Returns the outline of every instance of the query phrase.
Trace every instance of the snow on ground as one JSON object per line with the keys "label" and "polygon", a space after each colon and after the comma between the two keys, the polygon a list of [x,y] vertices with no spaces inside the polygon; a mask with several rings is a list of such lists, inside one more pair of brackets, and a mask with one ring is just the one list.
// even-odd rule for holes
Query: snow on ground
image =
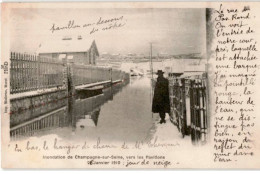
{"label": "snow on ground", "polygon": [[[199,164],[201,168],[210,168],[210,163],[212,159],[212,157],[210,151],[210,146],[200,145],[196,145],[192,144],[191,137],[192,136],[186,136],[183,138],[181,133],[178,130],[177,126],[174,125],[170,120],[169,116],[167,114],[166,119],[166,123],[164,124],[159,124],[160,119],[158,114],[154,114],[154,124],[152,130],[151,129],[152,138],[151,142],[155,141],[160,144],[178,144],[177,146],[169,147],[163,147],[159,149],[154,149],[155,153],[166,156],[166,160],[170,161],[173,165],[170,167],[177,168],[179,167],[189,169],[191,168],[198,167],[198,165]],[[204,160],[207,159],[209,160]]]}
{"label": "snow on ground", "polygon": [[153,127],[151,130],[151,132],[153,139],[157,138],[157,141],[162,142],[172,142],[172,141],[180,143],[186,143],[191,144],[191,137],[189,136],[185,136],[183,139],[181,132],[179,132],[177,126],[176,126],[171,122],[168,114],[166,114],[166,123],[162,124],[159,123],[160,119],[158,114],[154,114],[155,120]]}

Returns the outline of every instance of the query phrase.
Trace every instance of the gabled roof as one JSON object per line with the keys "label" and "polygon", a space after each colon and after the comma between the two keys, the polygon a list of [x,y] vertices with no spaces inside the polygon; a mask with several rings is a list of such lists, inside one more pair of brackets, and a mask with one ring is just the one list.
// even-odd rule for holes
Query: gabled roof
{"label": "gabled roof", "polygon": [[[48,41],[45,43],[41,44],[37,52],[40,54],[43,53],[60,53],[77,52],[88,52],[88,51],[94,42],[95,45],[95,41],[93,40],[82,39],[80,40],[76,39],[73,39],[69,40],[62,40]],[[97,49],[97,47],[96,50],[98,53]],[[96,47],[96,45],[94,46]]]}

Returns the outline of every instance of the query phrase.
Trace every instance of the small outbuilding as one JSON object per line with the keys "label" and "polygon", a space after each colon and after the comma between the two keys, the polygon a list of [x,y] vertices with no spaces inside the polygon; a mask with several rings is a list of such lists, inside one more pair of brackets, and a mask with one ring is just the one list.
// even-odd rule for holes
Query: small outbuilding
{"label": "small outbuilding", "polygon": [[79,37],[75,39],[67,37],[60,40],[53,41],[49,41],[39,46],[38,53],[40,57],[43,57],[62,60],[63,59],[68,59],[73,60],[74,63],[88,65],[95,65],[97,57],[99,57],[99,54],[95,40],[88,40],[84,39],[80,36],[77,36]]}

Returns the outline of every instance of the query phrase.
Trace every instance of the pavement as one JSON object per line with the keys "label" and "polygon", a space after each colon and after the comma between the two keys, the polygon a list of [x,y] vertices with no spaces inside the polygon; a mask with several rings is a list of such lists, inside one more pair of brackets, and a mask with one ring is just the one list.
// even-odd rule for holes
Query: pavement
{"label": "pavement", "polygon": [[157,138],[157,141],[164,142],[173,142],[171,141],[186,142],[184,143],[188,142],[191,143],[191,137],[189,136],[185,136],[183,139],[181,132],[179,132],[177,126],[174,125],[170,120],[170,118],[168,114],[166,114],[166,123],[161,124],[159,123],[160,119],[158,114],[154,114],[155,120],[153,127],[151,130],[153,139]]}

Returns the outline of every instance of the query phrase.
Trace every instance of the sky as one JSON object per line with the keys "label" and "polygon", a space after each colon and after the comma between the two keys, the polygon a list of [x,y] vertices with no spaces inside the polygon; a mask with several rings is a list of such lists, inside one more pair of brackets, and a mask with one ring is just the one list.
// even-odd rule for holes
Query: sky
{"label": "sky", "polygon": [[[153,54],[161,53],[174,55],[179,54],[200,53],[204,53],[206,48],[206,36],[205,9],[154,9],[150,8],[142,9],[125,9],[121,8],[93,9],[82,8],[78,9],[49,9],[45,8],[43,9],[12,9],[10,23],[11,27],[10,34],[12,51],[34,53],[38,50],[41,45],[56,40],[60,40],[64,37],[70,37],[74,39],[80,35],[84,40],[95,40],[100,53],[121,54],[125,54],[132,53],[149,55],[150,49],[149,43],[153,43]],[[53,25],[60,28],[68,25],[69,21],[74,21],[74,25],[80,26],[72,29],[65,29],[52,32],[51,28]],[[99,25],[96,25],[100,18],[104,20],[120,18],[119,20]],[[115,24],[115,22],[123,26],[108,30],[104,31],[101,29]],[[93,27],[99,30],[91,34],[90,33]],[[91,26],[83,27],[84,24],[95,24]]]}

